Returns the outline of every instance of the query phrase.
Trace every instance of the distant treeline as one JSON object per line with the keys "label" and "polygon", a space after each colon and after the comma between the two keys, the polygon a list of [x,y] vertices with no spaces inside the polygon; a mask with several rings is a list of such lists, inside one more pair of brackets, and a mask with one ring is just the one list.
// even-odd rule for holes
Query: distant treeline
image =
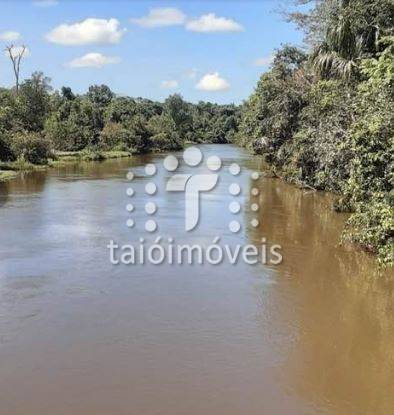
{"label": "distant treeline", "polygon": [[206,143],[226,143],[232,141],[236,133],[240,115],[240,109],[234,105],[220,105],[203,102],[192,104],[185,101],[177,94],[170,96],[162,103],[140,98],[118,97],[105,85],[95,85],[90,87],[85,95],[75,95],[69,87],[53,92],[48,78],[40,72],[36,72],[16,89],[0,89],[0,161],[15,161],[21,158],[31,163],[40,164],[45,163],[48,158],[53,156],[53,150],[62,151],[78,151],[85,150],[94,151],[119,150],[140,153],[152,151],[167,151],[181,149],[185,142]]}
{"label": "distant treeline", "polygon": [[[394,263],[394,212],[393,208],[394,148],[394,0],[317,0],[308,13],[290,13],[287,17],[305,31],[308,52],[286,44],[275,54],[270,70],[262,75],[254,92],[244,104],[237,139],[240,144],[263,156],[274,168],[278,176],[306,187],[332,191],[342,196],[335,208],[352,212],[346,235],[349,239],[378,254],[383,264]],[[298,3],[310,3],[307,0]]]}

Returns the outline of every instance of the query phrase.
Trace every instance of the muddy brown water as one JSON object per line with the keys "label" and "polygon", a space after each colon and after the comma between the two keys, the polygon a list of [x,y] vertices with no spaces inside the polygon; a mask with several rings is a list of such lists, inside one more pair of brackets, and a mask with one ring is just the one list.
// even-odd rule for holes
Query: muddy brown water
{"label": "muddy brown water", "polygon": [[[260,160],[233,146],[200,146],[205,158],[219,154],[223,163],[218,191],[202,195],[200,227],[189,235],[183,228],[184,194],[164,192],[165,183],[170,174],[162,168],[163,154],[100,162],[72,164],[26,175],[0,185],[0,415],[7,415],[185,415],[289,415],[308,414],[347,415],[386,415],[394,413],[394,316],[393,278],[388,272],[378,275],[375,261],[366,254],[338,243],[346,216],[330,211],[332,199],[329,195],[301,191],[278,180],[267,178],[252,182],[249,174],[260,167]],[[149,196],[144,195],[145,178],[143,167],[146,162],[156,163],[160,168],[154,179],[159,189],[154,198],[159,208],[156,215],[160,234],[170,235],[177,241],[209,244],[216,235],[232,243],[258,243],[264,237],[268,242],[281,245],[284,262],[278,266],[223,263],[219,265],[110,265],[106,246],[111,238],[121,244],[148,238],[142,227],[146,218],[143,207]],[[233,198],[226,189],[236,179],[241,185],[242,210],[237,216],[243,228],[237,235],[228,231],[228,222],[233,218],[226,207]],[[130,214],[124,208],[128,202],[126,173],[130,168],[137,174],[133,182],[135,211]],[[259,228],[253,228],[249,223],[255,215],[250,210],[252,185],[259,188]],[[239,163],[243,171],[236,178],[225,172],[232,162]],[[128,217],[133,217],[137,226],[129,230],[125,224]]]}

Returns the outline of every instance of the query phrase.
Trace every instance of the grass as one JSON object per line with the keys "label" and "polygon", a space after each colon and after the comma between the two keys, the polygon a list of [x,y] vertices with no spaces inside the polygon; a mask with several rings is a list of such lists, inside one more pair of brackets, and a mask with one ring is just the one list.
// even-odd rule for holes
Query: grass
{"label": "grass", "polygon": [[91,161],[100,161],[108,159],[122,158],[131,157],[131,153],[126,151],[115,150],[109,151],[101,151],[85,149],[81,151],[59,151],[54,153],[56,158],[56,159],[50,161],[49,164],[51,166],[60,166],[65,164],[68,162]]}
{"label": "grass", "polygon": [[55,152],[56,157],[60,160],[66,161],[93,160],[100,160],[118,158],[130,157],[131,153],[127,151],[114,150],[110,151],[102,151],[85,149],[80,151],[61,151]]}
{"label": "grass", "polygon": [[17,176],[17,172],[24,171],[42,170],[51,167],[58,167],[67,163],[68,162],[91,161],[97,161],[120,158],[131,157],[131,152],[117,150],[109,151],[83,150],[84,151],[55,152],[55,158],[48,160],[48,164],[42,165],[38,165],[30,163],[23,159],[19,159],[12,162],[0,162],[0,181],[11,180]]}
{"label": "grass", "polygon": [[9,162],[0,162],[0,170],[7,171],[11,171],[18,172],[23,171],[42,170],[47,168],[49,164],[33,164],[29,162],[22,158],[20,158],[15,161]]}
{"label": "grass", "polygon": [[9,171],[11,170],[6,171],[0,170],[0,182],[2,182],[13,179],[17,176],[17,173],[14,171]]}
{"label": "grass", "polygon": [[112,151],[108,151],[104,152],[104,154],[105,158],[109,159],[114,158],[118,158],[131,157],[131,153],[126,151],[114,150]]}

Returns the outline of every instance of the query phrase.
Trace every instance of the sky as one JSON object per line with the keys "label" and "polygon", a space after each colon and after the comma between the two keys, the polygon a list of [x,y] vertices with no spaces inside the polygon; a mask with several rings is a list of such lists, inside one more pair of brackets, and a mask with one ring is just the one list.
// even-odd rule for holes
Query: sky
{"label": "sky", "polygon": [[52,86],[57,89],[64,85],[72,88],[74,92],[84,93],[91,84],[106,84],[117,94],[163,101],[171,93],[180,93],[187,101],[196,102],[201,100],[222,103],[240,103],[251,94],[261,74],[268,69],[274,50],[285,42],[302,46],[302,34],[278,12],[279,1],[264,0],[178,1],[34,0],[0,1],[0,86],[10,87],[13,83],[13,74],[10,60],[3,51],[6,45],[15,45],[14,53],[18,52],[17,46],[26,45],[29,50],[21,65],[21,77],[26,79],[33,71],[40,70],[52,79]]}

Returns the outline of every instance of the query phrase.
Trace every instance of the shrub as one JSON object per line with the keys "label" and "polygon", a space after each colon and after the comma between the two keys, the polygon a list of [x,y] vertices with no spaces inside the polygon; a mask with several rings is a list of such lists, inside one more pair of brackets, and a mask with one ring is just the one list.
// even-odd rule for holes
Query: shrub
{"label": "shrub", "polygon": [[50,142],[39,134],[33,133],[20,132],[13,135],[11,139],[11,150],[15,159],[22,159],[33,164],[46,164],[48,160],[52,155]]}
{"label": "shrub", "polygon": [[394,241],[394,221],[393,208],[391,204],[384,200],[377,200],[359,204],[355,213],[350,218],[347,224],[346,230],[344,235],[346,240],[359,244],[367,250],[377,254],[379,262],[384,265],[394,265],[394,251],[393,247]]}
{"label": "shrub", "polygon": [[173,151],[182,148],[182,145],[180,137],[176,129],[175,123],[172,118],[167,115],[162,115],[158,116],[154,116],[149,120],[148,127],[149,133],[153,135],[150,137],[152,148],[156,151]]}
{"label": "shrub", "polygon": [[64,101],[57,112],[52,113],[46,122],[44,131],[47,138],[52,142],[55,149],[62,151],[79,151],[92,144],[96,140],[93,124],[93,115],[92,106],[87,100],[75,99],[72,101]]}
{"label": "shrub", "polygon": [[152,146],[151,137],[152,135],[148,127],[148,120],[143,116],[139,115],[130,119],[125,123],[125,127],[129,134],[128,144],[128,148],[131,152],[136,153],[145,153],[151,151]]}
{"label": "shrub", "polygon": [[125,150],[130,148],[132,143],[132,139],[131,132],[126,129],[121,123],[107,122],[104,127],[100,134],[98,145],[100,149],[107,150],[120,149]]}
{"label": "shrub", "polygon": [[0,132],[0,161],[8,161],[13,160],[14,157],[11,148],[9,139],[7,139],[6,135]]}
{"label": "shrub", "polygon": [[[298,49],[288,46],[284,46],[277,53],[271,70],[261,76],[254,92],[244,105],[239,129],[238,140],[240,144],[256,151],[263,151],[268,157],[268,161],[274,161],[276,157],[276,152],[286,141],[291,139],[298,128],[299,118],[299,113],[306,104],[306,94],[310,86],[309,76],[303,67],[306,56]],[[260,143],[264,136],[265,143],[262,147]]]}
{"label": "shrub", "polygon": [[178,150],[182,148],[178,134],[175,132],[161,132],[151,137],[152,144],[152,148],[156,151],[174,151]]}
{"label": "shrub", "polygon": [[105,160],[105,157],[103,153],[99,150],[95,148],[87,148],[82,151],[81,152],[81,156],[82,160],[87,161],[100,161]]}
{"label": "shrub", "polygon": [[306,97],[308,105],[304,107],[300,114],[299,121],[299,129],[295,134],[293,140],[289,140],[285,143],[286,147],[278,150],[275,160],[288,171],[292,172],[291,178],[319,189],[340,192],[350,173],[350,162],[354,156],[348,133],[352,120],[352,107],[354,100],[354,93],[350,87],[341,81],[330,80],[316,82],[311,88]]}

